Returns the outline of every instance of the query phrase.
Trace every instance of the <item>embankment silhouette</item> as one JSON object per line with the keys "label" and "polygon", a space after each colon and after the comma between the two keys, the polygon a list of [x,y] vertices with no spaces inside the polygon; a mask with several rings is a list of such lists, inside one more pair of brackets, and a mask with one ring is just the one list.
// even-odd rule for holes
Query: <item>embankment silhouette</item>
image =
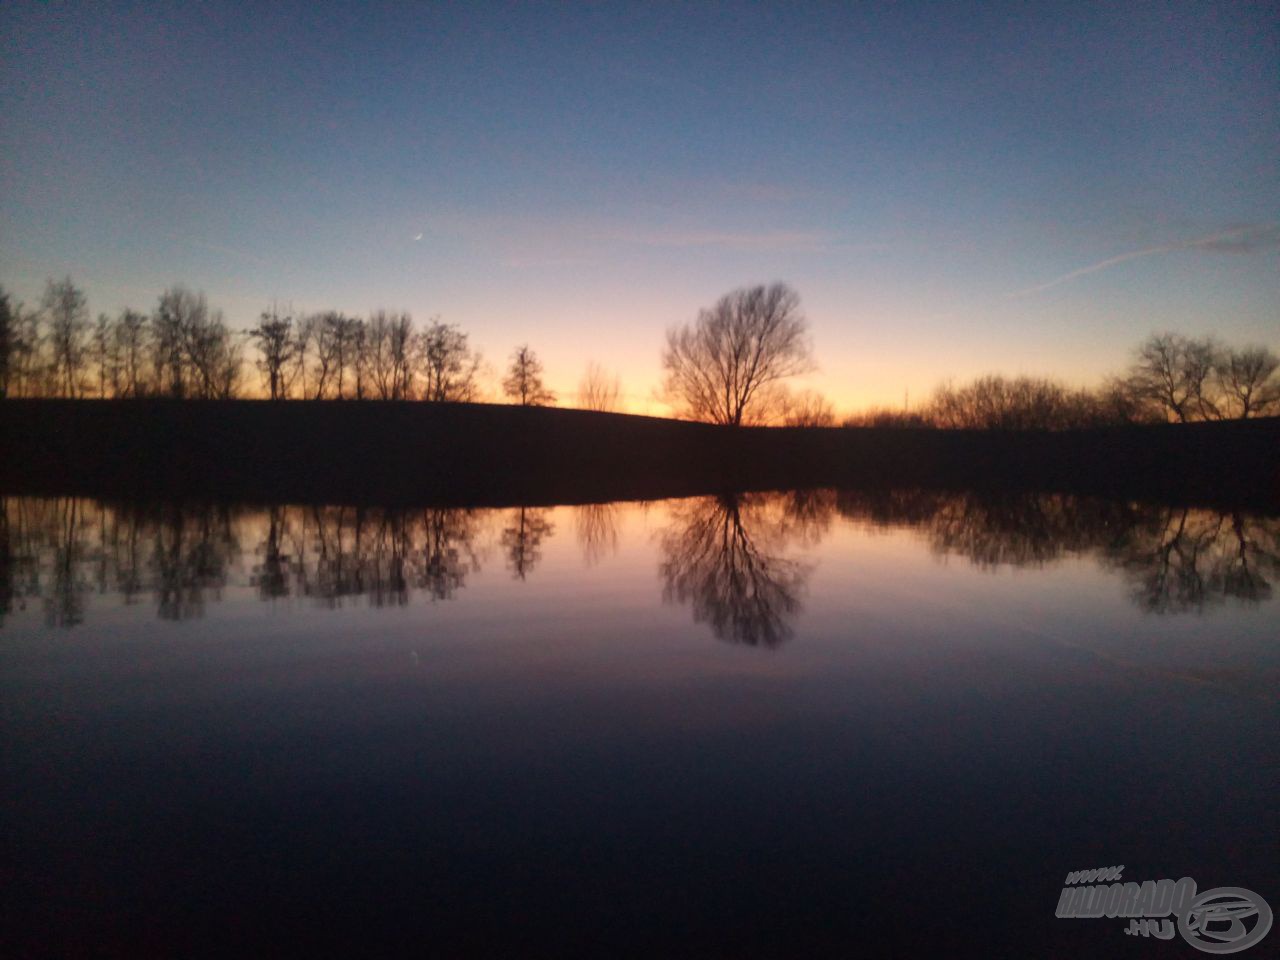
{"label": "embankment silhouette", "polygon": [[841,486],[1043,490],[1274,509],[1280,500],[1280,418],[1065,431],[968,431],[878,428],[732,428],[638,416],[504,405],[350,401],[7,400],[0,402],[0,487],[4,492],[162,498],[192,497],[248,501],[423,503],[490,505],[646,499],[730,490]]}

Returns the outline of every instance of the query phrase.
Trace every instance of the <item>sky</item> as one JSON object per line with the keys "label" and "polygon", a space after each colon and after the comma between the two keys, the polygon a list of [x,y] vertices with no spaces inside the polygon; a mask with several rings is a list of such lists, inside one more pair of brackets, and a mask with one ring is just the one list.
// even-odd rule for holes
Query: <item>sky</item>
{"label": "sky", "polygon": [[819,368],[807,381],[845,411],[922,400],[939,382],[993,372],[1050,375],[1083,387],[1124,366],[1135,343],[1158,329],[1280,348],[1280,6],[1275,3],[617,4],[7,3],[0,17],[0,286],[32,305],[49,277],[72,276],[97,311],[152,307],[162,288],[180,282],[202,291],[241,330],[272,302],[362,314],[385,307],[461,325],[496,370],[525,341],[543,358],[549,386],[569,398],[590,361],[620,374],[629,410],[658,413],[663,333],[738,286],[785,280],[801,294]]}

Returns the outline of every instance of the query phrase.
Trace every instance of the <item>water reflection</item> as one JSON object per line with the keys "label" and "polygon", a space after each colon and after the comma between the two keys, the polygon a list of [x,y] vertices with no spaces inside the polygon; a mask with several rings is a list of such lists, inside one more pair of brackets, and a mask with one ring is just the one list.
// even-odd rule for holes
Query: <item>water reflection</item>
{"label": "water reflection", "polygon": [[[1202,612],[1231,599],[1248,604],[1269,601],[1280,570],[1280,519],[1253,514],[1040,494],[1000,496],[924,491],[811,490],[693,498],[656,505],[658,566],[664,600],[685,606],[721,640],[770,647],[790,638],[814,562],[804,554],[827,538],[837,524],[915,530],[937,556],[961,556],[982,570],[1047,566],[1070,556],[1088,556],[1124,580],[1134,603],[1148,613]],[[545,544],[557,535],[556,512],[545,508],[483,509],[272,506],[266,508],[202,504],[113,504],[74,498],[0,498],[0,626],[14,610],[39,609],[49,627],[72,627],[85,621],[94,595],[125,604],[151,602],[162,619],[198,618],[229,589],[249,587],[258,598],[336,608],[354,602],[399,607],[418,597],[441,602],[458,596],[496,548],[514,579],[535,578]],[[628,505],[594,504],[568,509],[584,564],[598,567],[620,552]]]}
{"label": "water reflection", "polygon": [[800,595],[811,568],[785,555],[786,541],[795,528],[808,529],[813,517],[791,509],[794,499],[771,494],[742,494],[711,497],[680,503],[671,510],[671,523],[661,539],[664,600],[690,604],[696,621],[709,623],[718,638],[749,645],[776,646],[791,636],[790,619],[800,610]]}
{"label": "water reflection", "polygon": [[272,507],[268,512],[265,537],[256,553],[262,560],[255,566],[252,581],[263,600],[294,596],[312,599],[319,606],[337,608],[352,600],[364,600],[375,606],[407,605],[413,592],[422,592],[431,600],[449,600],[464,586],[469,573],[480,568],[479,534],[480,514],[473,510],[436,508],[408,510],[344,507]]}
{"label": "water reflection", "polygon": [[617,553],[619,541],[618,524],[619,505],[614,503],[586,504],[576,509],[575,523],[577,538],[581,548],[585,564],[590,567],[595,566],[608,557]]}
{"label": "water reflection", "polygon": [[511,512],[507,526],[503,529],[501,541],[506,554],[508,567],[516,579],[524,580],[533,570],[542,557],[540,548],[543,540],[554,532],[554,527],[547,517],[547,510],[520,507]]}

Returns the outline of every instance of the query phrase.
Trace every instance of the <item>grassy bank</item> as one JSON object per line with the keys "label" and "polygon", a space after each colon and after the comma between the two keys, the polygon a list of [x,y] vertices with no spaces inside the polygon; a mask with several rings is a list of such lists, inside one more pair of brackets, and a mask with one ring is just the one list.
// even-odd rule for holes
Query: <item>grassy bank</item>
{"label": "grassy bank", "polygon": [[0,484],[4,491],[329,502],[537,503],[649,498],[724,490],[829,485],[1013,488],[1273,506],[1280,495],[1280,418],[1181,425],[1139,426],[1051,433],[853,428],[843,429],[727,428],[647,417],[501,405],[359,402],[0,400]]}

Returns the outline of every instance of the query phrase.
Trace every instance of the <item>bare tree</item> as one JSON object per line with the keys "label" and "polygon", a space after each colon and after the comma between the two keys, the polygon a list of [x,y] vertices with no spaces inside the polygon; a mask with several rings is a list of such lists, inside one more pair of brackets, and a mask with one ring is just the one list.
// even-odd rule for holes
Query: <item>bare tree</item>
{"label": "bare tree", "polygon": [[380,399],[392,399],[393,373],[390,348],[391,332],[391,322],[385,310],[372,311],[366,323],[364,342],[364,362],[370,384],[370,392]]}
{"label": "bare tree", "polygon": [[1138,347],[1135,360],[1123,380],[1133,397],[1155,403],[1165,412],[1166,418],[1181,422],[1220,415],[1210,395],[1212,384],[1211,378],[1218,348],[1211,339],[1191,339],[1170,332],[1152,335]]}
{"label": "bare tree", "polygon": [[[317,352],[324,374],[320,382],[332,384],[334,396],[339,399],[345,398],[349,372],[353,372],[355,347],[354,327],[352,319],[337,311],[327,311],[319,315],[317,346]],[[323,395],[323,385],[317,395]]]}
{"label": "bare tree", "polygon": [[[192,314],[181,330],[185,361],[191,373],[189,392],[201,399],[228,399],[234,396],[238,385],[242,363],[241,345],[224,322],[221,312],[202,309]],[[203,294],[199,298],[203,305]]]}
{"label": "bare tree", "polygon": [[113,332],[114,350],[119,376],[119,388],[116,395],[134,397],[142,396],[146,391],[144,368],[148,337],[147,318],[139,312],[126,308],[120,312],[115,322]]}
{"label": "bare tree", "polygon": [[191,374],[188,353],[193,330],[203,326],[208,320],[208,308],[204,295],[195,293],[180,284],[165,290],[161,295],[152,319],[153,335],[151,341],[155,386],[160,395],[178,398],[184,398],[190,389]]}
{"label": "bare tree", "polygon": [[434,402],[472,402],[477,397],[477,381],[482,359],[479,353],[470,349],[467,335],[454,326],[434,320],[421,334],[418,351],[419,363],[423,380],[423,399]]}
{"label": "bare tree", "polygon": [[4,399],[8,394],[13,374],[13,361],[17,352],[18,335],[15,312],[11,305],[9,295],[0,287],[0,399]]}
{"label": "bare tree", "polygon": [[1246,418],[1266,415],[1280,407],[1280,379],[1277,375],[1280,359],[1271,351],[1262,347],[1254,346],[1241,349],[1224,349],[1219,353],[1214,369],[1214,377],[1221,399],[1221,412],[1224,417]]}
{"label": "bare tree", "polygon": [[553,403],[555,399],[555,394],[546,389],[542,380],[543,367],[536,355],[527,344],[519,347],[513,352],[508,374],[503,381],[504,392],[521,406],[535,406]]}
{"label": "bare tree", "polygon": [[701,311],[695,324],[669,330],[662,360],[665,371],[664,392],[680,412],[692,418],[735,426],[765,418],[770,386],[814,368],[798,294],[784,283],[738,289],[722,297],[711,309]]}
{"label": "bare tree", "polygon": [[304,322],[307,332],[313,363],[311,367],[312,381],[312,398],[323,399],[331,387],[331,382],[336,379],[338,349],[335,339],[337,332],[337,325],[334,321],[335,314],[331,312],[315,314],[307,317]]}
{"label": "bare tree", "polygon": [[367,322],[363,323],[363,334],[360,342],[362,362],[363,394],[386,400],[403,400],[411,396],[420,346],[411,316],[407,313],[397,314],[380,309],[371,313]]}
{"label": "bare tree", "polygon": [[249,337],[257,343],[259,355],[255,363],[267,383],[270,400],[279,400],[287,396],[291,372],[295,370],[291,364],[300,346],[295,335],[293,319],[287,312],[282,316],[277,306],[273,304],[271,308],[261,314],[258,325],[249,331]]}
{"label": "bare tree", "polygon": [[10,308],[10,333],[7,393],[12,396],[33,397],[54,393],[51,381],[52,371],[51,366],[44,358],[44,347],[46,339],[42,331],[42,315],[40,311],[25,309],[22,304],[12,304]]}
{"label": "bare tree", "polygon": [[1008,378],[994,374],[981,377],[962,387],[955,387],[948,383],[936,389],[929,405],[930,418],[940,427],[966,429],[1046,430],[1061,429],[1091,425],[1095,418],[1095,400],[1084,391],[1073,391],[1051,380],[1032,377]]}
{"label": "bare tree", "polygon": [[114,350],[113,321],[106,313],[100,313],[94,324],[90,340],[90,346],[97,383],[97,394],[99,398],[107,398],[109,391],[113,397],[118,391],[119,377],[118,366],[115,361]]}
{"label": "bare tree", "polygon": [[413,320],[409,313],[403,312],[392,317],[389,346],[392,375],[392,390],[394,399],[409,399],[412,395],[415,370],[415,347],[416,339]]}
{"label": "bare tree", "polygon": [[609,374],[600,365],[593,361],[589,365],[579,385],[578,394],[578,404],[583,409],[604,412],[617,411],[621,390],[620,378],[615,374]]}
{"label": "bare tree", "polygon": [[790,427],[833,427],[836,421],[833,406],[819,393],[812,390],[804,390],[796,393],[784,392],[779,402],[780,408],[780,418],[783,425]]}
{"label": "bare tree", "polygon": [[48,319],[53,371],[58,388],[66,396],[75,397],[80,395],[82,388],[81,380],[86,350],[86,337],[89,327],[87,303],[84,293],[73,284],[69,276],[60,282],[48,281],[40,306]]}

